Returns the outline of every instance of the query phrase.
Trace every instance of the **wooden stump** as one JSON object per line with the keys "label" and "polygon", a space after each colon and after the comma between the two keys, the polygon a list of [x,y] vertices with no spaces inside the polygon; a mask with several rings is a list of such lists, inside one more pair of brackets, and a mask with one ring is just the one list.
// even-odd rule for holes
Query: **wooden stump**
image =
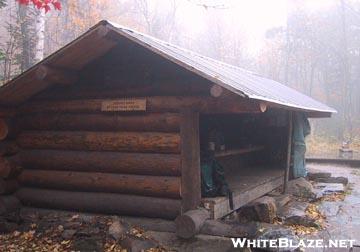
{"label": "wooden stump", "polygon": [[189,239],[199,233],[201,228],[206,220],[206,219],[210,218],[210,213],[205,209],[198,209],[196,210],[191,210],[177,217],[175,221],[176,227],[176,234],[181,238]]}
{"label": "wooden stump", "polygon": [[0,178],[8,179],[17,177],[21,172],[21,168],[15,161],[2,157],[0,157]]}

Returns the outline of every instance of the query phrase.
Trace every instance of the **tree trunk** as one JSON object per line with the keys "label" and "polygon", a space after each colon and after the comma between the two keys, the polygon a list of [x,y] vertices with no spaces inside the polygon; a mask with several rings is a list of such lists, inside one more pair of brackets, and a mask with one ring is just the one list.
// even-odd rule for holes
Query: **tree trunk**
{"label": "tree trunk", "polygon": [[36,35],[35,55],[35,63],[40,62],[44,57],[45,34],[45,11],[44,9],[40,9],[38,10],[37,10],[35,23]]}

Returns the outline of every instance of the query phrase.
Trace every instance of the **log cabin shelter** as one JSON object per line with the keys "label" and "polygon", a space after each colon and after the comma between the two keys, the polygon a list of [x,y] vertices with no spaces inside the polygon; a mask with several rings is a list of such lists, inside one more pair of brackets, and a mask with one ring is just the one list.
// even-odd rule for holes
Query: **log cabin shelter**
{"label": "log cabin shelter", "polygon": [[[292,113],[302,113],[310,118],[330,117],[335,110],[282,84],[237,67],[204,56],[107,21],[101,21],[79,37],[0,88],[0,115],[8,124],[10,132],[16,132],[5,140],[14,139],[20,148],[15,156],[23,170],[17,178],[20,185],[16,195],[24,205],[82,211],[173,219],[182,213],[201,206],[210,210],[213,219],[221,218],[251,201],[281,186],[288,180]],[[204,197],[202,193],[201,158],[209,146],[209,132],[214,129],[221,133],[222,145],[214,149],[213,156],[222,167],[231,195]]]}

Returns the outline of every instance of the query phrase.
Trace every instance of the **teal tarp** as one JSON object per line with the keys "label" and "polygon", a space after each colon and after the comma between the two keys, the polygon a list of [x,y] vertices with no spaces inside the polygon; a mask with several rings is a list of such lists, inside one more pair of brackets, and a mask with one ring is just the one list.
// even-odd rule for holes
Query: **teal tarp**
{"label": "teal tarp", "polygon": [[306,175],[305,157],[306,147],[305,140],[306,136],[310,134],[310,124],[305,114],[300,112],[295,112],[293,118],[293,138],[292,143],[293,161],[292,170],[294,178],[305,177]]}

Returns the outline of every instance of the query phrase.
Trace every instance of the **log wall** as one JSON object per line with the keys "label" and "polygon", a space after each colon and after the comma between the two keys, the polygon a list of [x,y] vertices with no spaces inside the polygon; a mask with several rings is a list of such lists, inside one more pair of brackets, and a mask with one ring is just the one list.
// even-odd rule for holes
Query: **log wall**
{"label": "log wall", "polygon": [[[16,179],[14,183],[2,183],[4,189],[15,191],[11,185],[21,185],[16,194],[22,203],[42,207],[51,207],[64,209],[156,217],[174,219],[182,212],[194,209],[200,204],[201,192],[200,184],[199,113],[261,113],[261,108],[259,103],[233,96],[227,93],[217,98],[211,96],[210,91],[212,84],[197,80],[181,84],[161,83],[119,84],[112,81],[108,84],[105,73],[96,73],[97,84],[84,82],[84,76],[94,76],[91,71],[81,74],[79,83],[63,86],[55,86],[34,97],[18,109],[14,123],[17,127],[16,142],[19,149],[0,147],[0,152],[12,152],[13,156],[3,164],[5,168],[0,172]],[[146,99],[146,109],[142,111],[104,111],[103,104],[113,102],[121,98],[139,98]],[[21,167],[22,173],[10,172],[10,167]],[[3,135],[9,134],[5,128]],[[12,146],[9,138],[8,146]]]}
{"label": "log wall", "polygon": [[0,216],[5,215],[14,211],[19,210],[20,204],[17,198],[12,195],[19,189],[19,184],[17,178],[21,172],[22,168],[17,159],[16,156],[19,151],[19,148],[15,140],[18,130],[17,126],[14,121],[15,113],[4,113],[4,111],[0,110]]}
{"label": "log wall", "polygon": [[[52,110],[43,111],[42,106],[25,113],[19,113],[17,123],[21,129],[16,141],[22,150],[13,157],[20,162],[24,169],[17,179],[22,189],[16,194],[23,203],[37,206],[134,215],[139,214],[152,217],[174,218],[181,212],[181,152],[180,129],[180,114],[175,112],[140,112],[124,112],[120,113],[97,111],[85,111],[73,110],[71,105],[69,110],[56,111]],[[104,207],[100,209],[96,204],[96,197]],[[162,210],[172,208],[167,213]],[[113,200],[119,200],[112,206]],[[49,194],[49,199],[43,196]],[[143,207],[148,210],[138,210]],[[81,100],[76,101],[80,104]]]}

